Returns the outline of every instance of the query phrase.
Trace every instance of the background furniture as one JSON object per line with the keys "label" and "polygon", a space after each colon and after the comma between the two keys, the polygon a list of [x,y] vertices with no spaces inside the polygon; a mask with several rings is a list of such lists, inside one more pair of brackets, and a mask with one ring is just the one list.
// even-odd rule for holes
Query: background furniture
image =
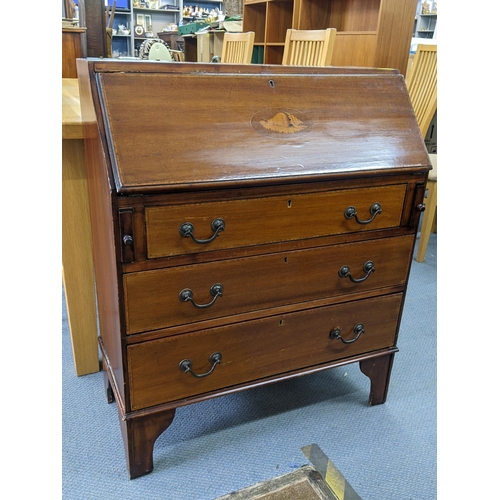
{"label": "background furniture", "polygon": [[[208,64],[184,65],[138,61],[79,61],[84,120],[95,108],[97,119],[86,135],[86,165],[88,172],[102,354],[108,401],[116,400],[131,479],[153,470],[153,446],[158,436],[171,425],[178,407],[234,392],[356,362],[370,381],[369,404],[381,404],[386,400],[424,191],[430,165],[410,104],[403,78],[394,70],[354,68],[325,68],[240,66]],[[195,135],[203,148],[186,148],[184,137]],[[209,97],[223,90],[224,98],[217,101],[216,113]],[[164,120],[168,116],[183,116],[183,120]],[[169,99],[162,99],[168,87]]]}
{"label": "background furniture", "polygon": [[284,54],[282,64],[295,66],[299,65],[306,66],[328,66],[331,64],[336,32],[335,28],[329,28],[325,30],[300,30],[288,29],[285,41]]}
{"label": "background furniture", "polygon": [[405,75],[416,9],[417,0],[323,0],[295,0],[283,1],[261,0],[245,0],[243,18],[243,30],[256,32],[255,43],[258,62],[273,64],[281,64],[283,57],[286,29],[311,30],[337,28],[336,41],[331,64],[335,66],[351,66],[395,68]]}
{"label": "background furniture", "polygon": [[407,78],[407,84],[409,96],[415,113],[422,137],[425,137],[430,124],[437,109],[437,45],[418,44],[416,52],[410,72]]}
{"label": "background furniture", "polygon": [[[437,45],[419,44],[414,59],[407,81],[407,85],[410,98],[417,120],[422,137],[426,136],[429,127],[437,110]],[[417,262],[423,262],[429,237],[437,211],[437,154],[430,155],[434,171],[429,176],[429,181],[427,187],[426,209],[423,216],[421,234],[416,258]]]}
{"label": "background furniture", "polygon": [[221,58],[221,63],[250,64],[252,57],[255,32],[239,33],[232,33],[226,32],[224,34]]}
{"label": "background furniture", "polygon": [[437,30],[437,0],[418,0],[414,28],[414,37],[419,38],[430,39],[434,38]]}
{"label": "background furniture", "polygon": [[62,28],[62,78],[77,78],[76,59],[82,57],[87,57],[86,28],[79,28]]}
{"label": "background furniture", "polygon": [[88,57],[107,57],[106,19],[105,13],[104,2],[103,0],[79,0],[79,9],[80,23],[87,26],[87,51]]}
{"label": "background furniture", "polygon": [[97,325],[94,286],[94,270],[92,252],[88,192],[85,165],[82,123],[78,83],[77,79],[68,79],[62,78],[62,241],[63,277],[75,368],[77,376],[100,371],[97,344]]}
{"label": "background furniture", "polygon": [[437,154],[430,154],[429,156],[431,160],[433,169],[430,171],[427,184],[427,190],[425,202],[426,207],[424,213],[420,233],[420,237],[416,257],[416,261],[420,263],[424,261],[430,236],[437,213]]}
{"label": "background furniture", "polygon": [[[182,22],[185,24],[190,22],[192,18],[184,17],[183,11],[186,7],[193,6],[207,10],[218,9],[222,11],[224,3],[214,0],[207,0],[199,2],[195,0],[176,0],[148,3],[134,6],[133,0],[126,1],[121,0],[118,4],[114,22],[112,27],[117,32],[113,37],[113,45],[112,49],[115,54],[122,56],[131,56],[135,55],[143,41],[149,38],[160,37],[165,32],[167,44],[174,50],[180,50],[184,48],[175,45],[181,40],[177,32],[163,30],[173,24],[177,25]],[[125,32],[118,28],[123,24],[126,28]],[[119,8],[126,4],[129,8]],[[134,29],[140,25],[142,30]],[[112,0],[108,0],[111,5]],[[169,8],[164,8],[167,4]]]}
{"label": "background furniture", "polygon": [[216,56],[220,57],[222,53],[224,40],[225,31],[221,30],[207,32],[194,35],[187,35],[183,37],[184,41],[184,50],[185,60],[189,62],[211,62],[215,55]]}

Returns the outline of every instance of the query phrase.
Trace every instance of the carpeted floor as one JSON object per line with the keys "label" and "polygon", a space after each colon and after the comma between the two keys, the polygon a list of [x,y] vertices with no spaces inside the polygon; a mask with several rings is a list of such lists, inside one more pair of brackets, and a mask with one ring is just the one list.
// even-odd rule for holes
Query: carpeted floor
{"label": "carpeted floor", "polygon": [[128,477],[116,406],[106,404],[102,374],[93,374],[82,377],[75,376],[65,308],[63,297],[62,347],[63,417],[62,442],[62,478],[63,498],[67,500],[136,500],[210,500],[295,470],[308,463],[300,448],[316,442],[363,500],[431,500],[437,498],[436,433],[436,235],[432,233],[424,264],[413,263],[398,344],[400,349],[395,357],[387,403],[374,407],[368,406],[369,379],[360,372],[358,365],[352,365],[251,390],[179,409],[171,427],[157,439],[154,451],[154,470],[151,474],[131,481]]}

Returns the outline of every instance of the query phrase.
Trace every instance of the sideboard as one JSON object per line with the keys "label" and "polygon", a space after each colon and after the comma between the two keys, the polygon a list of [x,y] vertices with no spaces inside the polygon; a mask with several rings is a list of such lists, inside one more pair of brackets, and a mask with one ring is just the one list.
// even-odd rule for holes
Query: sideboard
{"label": "sideboard", "polygon": [[315,68],[92,60],[78,60],[96,279],[101,348],[108,402],[116,401],[131,479],[152,472],[154,440],[170,426],[178,407],[246,389],[356,362],[370,381],[369,404],[376,405],[386,401],[416,235],[430,163],[402,77],[397,70],[354,68]]}

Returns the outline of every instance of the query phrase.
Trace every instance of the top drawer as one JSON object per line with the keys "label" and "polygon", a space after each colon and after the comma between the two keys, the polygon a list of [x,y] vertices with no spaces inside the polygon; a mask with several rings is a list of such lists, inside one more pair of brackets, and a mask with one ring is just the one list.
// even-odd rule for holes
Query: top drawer
{"label": "top drawer", "polygon": [[406,184],[284,196],[273,196],[261,198],[167,206],[146,207],[147,256],[151,259],[169,256],[295,240],[377,229],[397,227],[400,223],[406,189]]}

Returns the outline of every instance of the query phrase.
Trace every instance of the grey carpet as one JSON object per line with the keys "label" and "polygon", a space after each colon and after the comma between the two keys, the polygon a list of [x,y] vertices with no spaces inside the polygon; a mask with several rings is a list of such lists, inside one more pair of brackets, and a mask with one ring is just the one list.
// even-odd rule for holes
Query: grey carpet
{"label": "grey carpet", "polygon": [[398,344],[401,350],[395,356],[387,403],[374,407],[368,406],[369,379],[360,372],[358,365],[352,365],[251,390],[179,409],[171,427],[157,439],[154,451],[154,472],[131,481],[128,477],[116,406],[106,403],[101,373],[75,377],[65,306],[63,297],[62,346],[63,419],[62,438],[62,493],[64,499],[148,500],[209,500],[292,471],[308,462],[300,448],[311,443],[317,443],[363,500],[429,500],[437,498],[436,431],[436,271],[437,237],[432,233],[424,263],[413,263]]}

